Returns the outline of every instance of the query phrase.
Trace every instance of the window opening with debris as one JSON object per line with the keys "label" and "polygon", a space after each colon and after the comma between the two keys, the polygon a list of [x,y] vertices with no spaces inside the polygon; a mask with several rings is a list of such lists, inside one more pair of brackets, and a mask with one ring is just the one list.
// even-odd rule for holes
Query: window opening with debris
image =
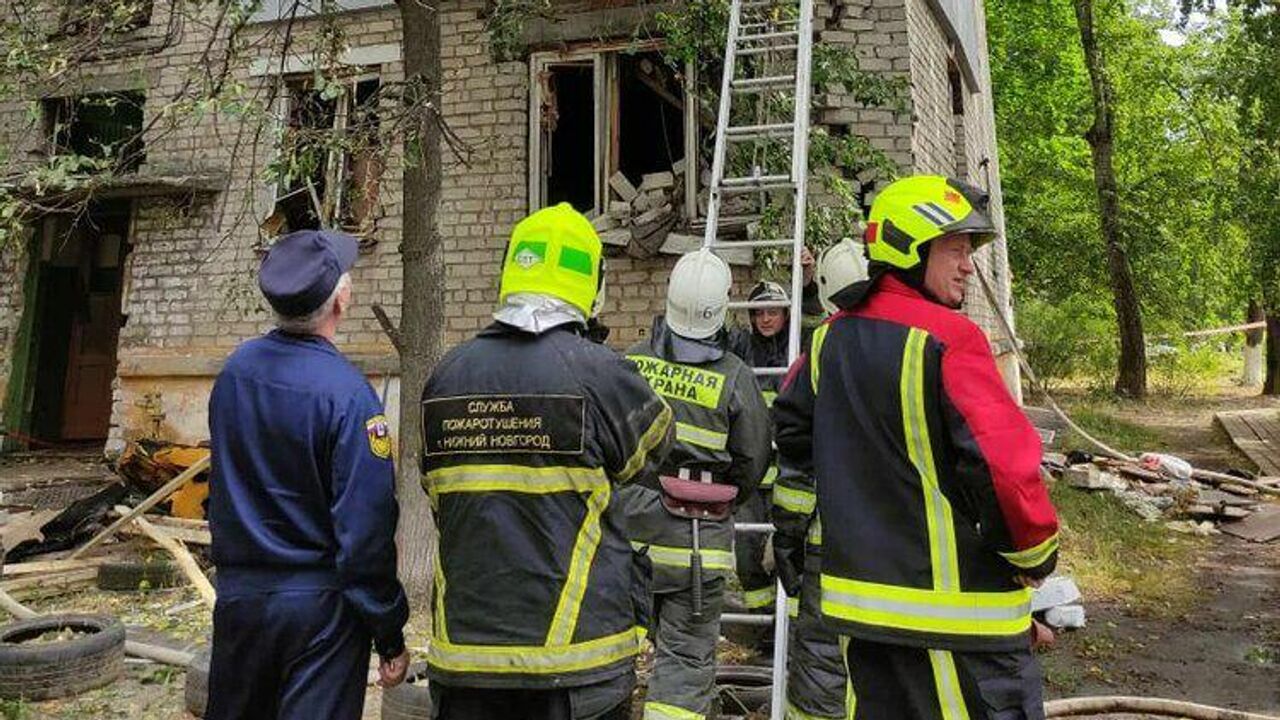
{"label": "window opening with debris", "polygon": [[644,224],[658,222],[670,227],[675,220],[696,218],[698,171],[710,158],[692,165],[689,177],[693,190],[686,189],[686,156],[700,156],[698,133],[689,133],[688,127],[699,127],[690,114],[699,111],[681,75],[668,66],[654,43],[637,49],[634,43],[617,43],[564,52],[535,53],[531,59],[531,80],[529,193],[531,210],[565,201],[594,218],[599,231],[623,230],[642,218]]}
{"label": "window opening with debris", "polygon": [[280,152],[271,171],[279,178],[273,203],[274,211],[263,225],[264,232],[271,236],[296,230],[335,226],[359,236],[367,236],[373,229],[377,214],[380,182],[384,168],[381,149],[378,144],[380,80],[376,77],[360,77],[346,84],[319,88],[309,79],[286,82],[280,114],[284,121]]}
{"label": "window opening with debris", "polygon": [[137,92],[118,92],[45,100],[45,114],[52,155],[76,155],[102,162],[118,173],[135,171],[145,160],[145,146],[142,139],[144,94]]}

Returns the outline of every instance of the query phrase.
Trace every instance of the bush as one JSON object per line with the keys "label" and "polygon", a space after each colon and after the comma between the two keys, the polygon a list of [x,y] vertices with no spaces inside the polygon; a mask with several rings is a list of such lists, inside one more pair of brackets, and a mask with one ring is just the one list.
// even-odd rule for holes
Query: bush
{"label": "bush", "polygon": [[1238,343],[1202,343],[1189,346],[1174,346],[1166,352],[1153,352],[1152,346],[1148,346],[1149,383],[1155,393],[1184,397],[1193,392],[1209,390],[1221,385],[1226,381],[1240,376],[1242,360]]}
{"label": "bush", "polygon": [[1114,316],[1106,304],[1091,298],[1076,296],[1055,305],[1035,299],[1027,299],[1018,306],[1018,333],[1024,342],[1027,359],[1039,378],[1050,388],[1068,381],[1082,382],[1091,388],[1109,388],[1114,380],[1118,358]]}

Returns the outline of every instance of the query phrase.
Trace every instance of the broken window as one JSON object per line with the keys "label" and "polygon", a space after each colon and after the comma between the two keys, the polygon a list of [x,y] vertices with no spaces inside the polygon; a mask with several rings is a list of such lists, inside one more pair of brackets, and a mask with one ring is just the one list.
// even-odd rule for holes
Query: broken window
{"label": "broken window", "polygon": [[64,5],[58,29],[54,36],[72,36],[98,32],[117,33],[125,33],[148,26],[151,21],[154,0],[70,0]]}
{"label": "broken window", "polygon": [[310,80],[288,81],[281,114],[285,121],[280,152],[270,172],[278,179],[273,215],[268,220],[269,234],[324,227],[337,227],[356,235],[367,235],[373,229],[378,203],[378,191],[383,168],[383,153],[380,145],[378,104],[380,81],[375,77],[365,77],[343,84],[318,87]]}
{"label": "broken window", "polygon": [[[696,187],[686,193],[684,157],[698,155],[698,137],[690,137],[691,113],[696,110],[682,78],[656,50],[638,51],[597,48],[576,52],[535,54],[530,65],[533,73],[530,181],[530,202],[534,209],[566,201],[583,213],[640,215],[651,210],[681,211],[686,218],[696,217]],[[689,181],[696,185],[699,165],[693,163]]]}
{"label": "broken window", "polygon": [[145,160],[145,147],[142,139],[144,94],[136,92],[94,94],[68,98],[58,98],[45,101],[45,113],[48,120],[48,131],[53,155],[78,155],[97,162],[102,167],[85,169],[111,169],[117,172],[132,172]]}

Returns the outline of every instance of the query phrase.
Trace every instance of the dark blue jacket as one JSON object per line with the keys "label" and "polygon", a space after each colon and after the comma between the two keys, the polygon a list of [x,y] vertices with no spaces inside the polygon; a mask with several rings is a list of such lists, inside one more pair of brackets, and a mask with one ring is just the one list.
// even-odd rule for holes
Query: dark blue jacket
{"label": "dark blue jacket", "polygon": [[365,377],[331,344],[322,338],[274,332],[244,343],[232,354],[216,381],[208,407],[213,452],[209,512],[219,592],[224,595],[287,590],[340,590],[372,636],[381,656],[397,655],[404,647],[402,628],[408,617],[407,599],[396,575],[395,533],[398,517],[391,447],[382,406]]}

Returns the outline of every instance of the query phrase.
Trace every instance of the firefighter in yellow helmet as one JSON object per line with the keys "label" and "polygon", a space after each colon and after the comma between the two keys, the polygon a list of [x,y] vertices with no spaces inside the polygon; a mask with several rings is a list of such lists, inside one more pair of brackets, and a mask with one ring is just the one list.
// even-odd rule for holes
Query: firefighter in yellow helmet
{"label": "firefighter in yellow helmet", "polygon": [[[793,367],[774,406],[780,465],[816,477],[818,514],[822,522],[821,611],[830,628],[847,638],[846,659],[860,720],[957,720],[963,718],[1043,718],[1041,674],[1032,652],[1031,587],[1055,568],[1058,545],[1057,517],[1039,473],[1040,439],[1002,383],[984,332],[959,312],[973,269],[972,252],[996,236],[984,192],[961,181],[938,176],[912,176],[889,184],[874,200],[865,237],[871,277],[834,294],[839,311],[815,331],[809,352]],[[774,539],[780,579],[799,574],[794,553]]]}
{"label": "firefighter in yellow helmet", "polygon": [[668,447],[674,426],[672,412],[629,361],[584,336],[601,288],[601,243],[588,220],[565,204],[535,212],[516,226],[504,256],[499,305],[494,323],[450,352],[436,367],[423,392],[423,480],[439,532],[431,641],[426,662],[439,720],[625,720],[634,680],[633,661],[647,625],[647,584],[638,581],[648,568],[624,536],[617,489],[626,483],[650,482]]}

